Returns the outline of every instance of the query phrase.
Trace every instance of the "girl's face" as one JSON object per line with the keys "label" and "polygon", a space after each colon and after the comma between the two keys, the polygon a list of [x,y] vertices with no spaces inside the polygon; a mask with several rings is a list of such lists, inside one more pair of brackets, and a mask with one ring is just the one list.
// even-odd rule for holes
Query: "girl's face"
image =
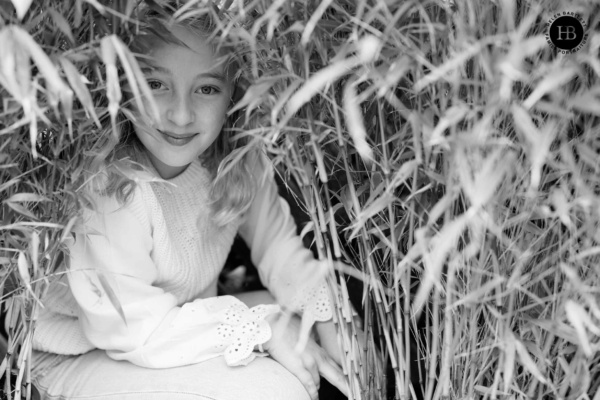
{"label": "girl's face", "polygon": [[136,134],[147,150],[152,163],[163,179],[167,179],[177,176],[195,159],[205,151],[217,138],[221,131],[230,101],[231,85],[225,73],[225,67],[210,45],[192,31],[178,25],[171,30],[175,37],[184,43],[187,47],[154,39],[147,59],[140,62],[143,71],[159,111],[158,122],[150,125],[148,120],[138,115],[134,124]]}

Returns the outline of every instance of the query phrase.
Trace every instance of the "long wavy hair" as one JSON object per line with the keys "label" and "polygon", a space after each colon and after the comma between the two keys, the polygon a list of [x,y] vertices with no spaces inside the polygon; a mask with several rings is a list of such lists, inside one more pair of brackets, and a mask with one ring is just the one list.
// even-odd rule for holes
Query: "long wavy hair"
{"label": "long wavy hair", "polygon": [[[256,191],[251,167],[253,155],[257,150],[250,147],[250,140],[243,133],[243,109],[230,114],[226,120],[220,134],[207,150],[199,156],[203,166],[211,173],[212,185],[210,189],[211,205],[215,222],[222,226],[236,219],[248,209]],[[94,177],[90,182],[93,191],[108,196],[114,196],[123,204],[129,201],[137,184],[131,172],[142,169],[150,163],[147,151],[136,135],[130,113],[126,107],[133,99],[129,96],[125,96],[114,130],[108,127],[100,133],[101,140],[96,143],[91,164]],[[151,6],[141,11],[139,33],[134,36],[129,46],[134,53],[142,56],[148,52],[148,37],[177,45],[181,44],[169,30],[174,25],[182,26],[192,30],[213,46],[214,51],[224,54],[226,60],[225,71],[233,86],[231,106],[242,97],[242,89],[240,83],[242,73],[238,57],[242,54],[232,47],[216,40],[218,26],[215,22],[216,14],[203,12],[192,16],[187,11],[185,19],[177,18],[177,7],[171,3],[161,8]]]}

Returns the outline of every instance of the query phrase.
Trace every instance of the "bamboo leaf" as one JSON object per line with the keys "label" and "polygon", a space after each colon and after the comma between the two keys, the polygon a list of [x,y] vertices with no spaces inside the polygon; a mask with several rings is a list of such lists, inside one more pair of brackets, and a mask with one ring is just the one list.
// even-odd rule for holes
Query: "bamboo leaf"
{"label": "bamboo leaf", "polygon": [[314,230],[314,223],[313,221],[309,221],[303,228],[300,234],[300,238],[303,239],[309,232],[313,232]]}
{"label": "bamboo leaf", "polygon": [[482,43],[478,42],[468,46],[461,52],[457,54],[452,58],[447,60],[441,65],[435,68],[428,74],[416,82],[413,87],[416,92],[419,92],[429,85],[443,78],[452,71],[461,66],[470,58],[481,51]]}
{"label": "bamboo leaf", "polygon": [[368,34],[361,38],[357,43],[357,55],[360,62],[364,64],[371,63],[377,58],[378,54],[381,50],[382,44],[378,38],[373,35]]}
{"label": "bamboo leaf", "polygon": [[[141,113],[148,115],[151,120],[155,120],[160,114],[152,93],[142,72],[136,60],[126,46],[118,37],[113,35],[110,38],[114,50],[119,57],[122,66],[125,72],[129,86],[133,92],[137,107]],[[151,110],[146,110],[142,97],[148,102]]]}
{"label": "bamboo leaf", "polygon": [[21,28],[17,26],[10,26],[9,28],[13,36],[16,43],[29,54],[44,77],[46,84],[50,90],[50,94],[54,96],[49,99],[57,98],[57,100],[68,101],[68,94],[72,93],[68,87],[60,77],[57,69],[53,63],[43,50],[29,34]]}
{"label": "bamboo leaf", "polygon": [[476,209],[485,206],[496,192],[498,187],[502,182],[504,178],[513,168],[515,157],[512,152],[507,152],[502,149],[498,149],[487,156],[483,164],[476,173],[472,192],[469,193],[472,205]]}
{"label": "bamboo leaf", "polygon": [[96,0],[83,0],[87,3],[91,5],[102,15],[104,15],[106,11],[104,6],[101,4]]}
{"label": "bamboo leaf", "polygon": [[523,365],[536,379],[542,383],[546,383],[547,381],[546,379],[539,370],[535,362],[522,342],[516,338],[515,338],[514,342],[516,350],[520,360]]}
{"label": "bamboo leaf", "polygon": [[460,297],[453,303],[451,307],[455,308],[462,305],[475,304],[480,303],[487,295],[491,293],[499,287],[502,283],[506,282],[506,278],[503,276],[496,276],[496,277],[486,282],[486,283],[475,289],[470,291],[465,295]]}
{"label": "bamboo leaf", "polygon": [[443,197],[436,202],[429,212],[428,224],[430,225],[436,223],[446,211],[450,207],[454,204],[459,194],[458,190],[449,190]]}
{"label": "bamboo leaf", "polygon": [[74,216],[69,219],[69,220],[67,224],[63,229],[60,240],[60,243],[64,243],[67,239],[67,238],[71,237],[71,234],[76,222],[78,221],[78,216]]}
{"label": "bamboo leaf", "polygon": [[589,113],[595,115],[600,115],[600,90],[591,90],[571,97],[567,100],[568,108],[573,108],[584,113]]}
{"label": "bamboo leaf", "polygon": [[533,122],[528,112],[522,107],[513,103],[511,109],[517,130],[523,135],[529,143],[529,157],[531,165],[531,182],[530,184],[532,188],[538,188],[541,178],[541,170],[546,160],[550,146],[558,130],[558,126],[552,121],[547,122],[541,129],[538,129]]}
{"label": "bamboo leaf", "polygon": [[300,42],[301,42],[302,46],[306,46],[309,43],[311,35],[318,23],[321,19],[325,10],[329,7],[333,0],[322,0],[316,10],[312,14],[303,31]]}
{"label": "bamboo leaf", "polygon": [[470,111],[470,108],[465,104],[460,104],[451,107],[447,109],[431,133],[427,145],[432,146],[439,145],[447,140],[443,134],[445,130],[455,125],[459,122],[465,118]]}
{"label": "bamboo leaf", "polygon": [[565,311],[567,319],[575,329],[579,344],[584,353],[587,357],[591,357],[594,354],[586,331],[586,327],[592,331],[596,335],[600,335],[600,329],[592,321],[590,317],[583,307],[569,298],[565,303]]}
{"label": "bamboo leaf", "polygon": [[365,162],[370,162],[373,158],[373,152],[366,140],[367,134],[363,119],[363,115],[355,92],[353,86],[354,81],[347,82],[344,90],[344,96],[343,100],[345,114],[348,130],[358,153]]}
{"label": "bamboo leaf", "polygon": [[286,89],[282,92],[278,94],[278,99],[274,106],[272,107],[271,112],[271,120],[273,125],[277,125],[277,117],[285,105],[286,103],[303,81],[296,79],[289,83]]}
{"label": "bamboo leaf", "polygon": [[108,105],[108,109],[111,119],[111,124],[113,128],[113,134],[116,135],[116,120],[122,95],[119,82],[118,72],[116,64],[116,53],[113,42],[109,35],[101,40],[101,51],[103,62],[105,63],[106,73],[106,95],[109,103]]}
{"label": "bamboo leaf", "polygon": [[333,83],[343,76],[351,72],[353,67],[358,64],[356,59],[347,59],[335,62],[317,72],[308,80],[304,84],[289,100],[287,103],[286,112],[286,118],[288,119],[313,97],[327,86]]}
{"label": "bamboo leaf", "polygon": [[404,163],[394,174],[390,182],[388,190],[393,190],[405,182],[408,178],[412,176],[415,170],[419,165],[419,161],[415,160],[410,160]]}
{"label": "bamboo leaf", "polygon": [[30,210],[20,204],[13,202],[6,202],[6,205],[18,213],[23,215],[35,221],[39,220],[38,219]]}
{"label": "bamboo leaf", "polygon": [[423,253],[424,271],[422,280],[414,300],[413,307],[415,313],[419,312],[425,303],[433,286],[439,282],[442,269],[447,257],[457,245],[458,240],[466,227],[468,222],[468,215],[462,214],[444,226],[434,237],[429,240],[423,237],[419,238],[420,246],[424,249]]}
{"label": "bamboo leaf", "polygon": [[52,7],[49,7],[47,10],[50,15],[54,21],[54,22],[59,29],[69,40],[72,44],[76,43],[71,29],[65,17]]}
{"label": "bamboo leaf", "polygon": [[315,141],[311,141],[312,146],[315,158],[317,165],[318,174],[321,181],[321,182],[326,183],[328,182],[328,174],[327,174],[323,160],[323,155],[321,151]]}
{"label": "bamboo leaf", "polygon": [[510,386],[513,379],[513,375],[516,355],[516,348],[514,334],[513,336],[511,332],[505,339],[504,354],[504,361],[503,378],[504,384],[503,391],[508,393]]}
{"label": "bamboo leaf", "polygon": [[18,19],[21,21],[29,9],[33,0],[11,0],[12,3],[15,8],[17,15]]}
{"label": "bamboo leaf", "polygon": [[353,229],[350,238],[354,238],[363,227],[368,220],[376,215],[385,209],[397,199],[391,193],[385,192],[380,196],[360,211],[360,213],[356,216],[356,220],[353,224]]}
{"label": "bamboo leaf", "polygon": [[29,273],[29,269],[30,265],[24,252],[19,252],[17,263],[18,271],[21,278],[26,286],[30,285],[31,279]]}
{"label": "bamboo leaf", "polygon": [[44,196],[33,193],[18,193],[13,195],[9,198],[3,201],[6,202],[40,202],[49,201],[49,199]]}
{"label": "bamboo leaf", "polygon": [[529,109],[543,96],[549,92],[553,92],[559,87],[570,81],[579,70],[575,67],[563,67],[558,68],[552,73],[544,77],[527,99],[523,103],[524,109]]}
{"label": "bamboo leaf", "polygon": [[240,109],[246,108],[246,113],[248,116],[250,112],[260,104],[263,99],[263,97],[281,78],[279,77],[271,77],[262,79],[252,84],[246,91],[242,99],[235,104],[228,112],[229,115]]}
{"label": "bamboo leaf", "polygon": [[104,271],[97,270],[97,276],[102,287],[107,296],[108,296],[109,300],[127,327],[127,322],[125,314],[117,295],[112,288],[105,275]]}
{"label": "bamboo leaf", "polygon": [[31,235],[31,239],[29,244],[30,256],[32,261],[33,269],[33,276],[36,277],[38,273],[39,267],[39,247],[40,243],[38,231],[33,230]]}
{"label": "bamboo leaf", "polygon": [[92,117],[97,127],[101,129],[101,124],[96,113],[89,91],[85,85],[83,76],[80,75],[76,67],[65,57],[61,57],[60,60],[64,72],[68,82],[75,92],[78,98],[88,114]]}
{"label": "bamboo leaf", "polygon": [[527,111],[522,107],[516,104],[512,104],[511,109],[512,113],[517,129],[522,133],[529,143],[536,145],[540,140],[542,134],[535,124],[534,124],[528,111]]}

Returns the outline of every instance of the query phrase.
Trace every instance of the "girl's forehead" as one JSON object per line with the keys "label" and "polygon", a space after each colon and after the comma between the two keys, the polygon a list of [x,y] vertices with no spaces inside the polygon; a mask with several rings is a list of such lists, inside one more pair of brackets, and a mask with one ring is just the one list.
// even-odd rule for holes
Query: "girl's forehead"
{"label": "girl's forehead", "polygon": [[218,51],[214,43],[209,39],[208,35],[191,27],[176,25],[167,30],[166,35],[160,35],[152,34],[144,36],[140,42],[140,51],[143,55],[140,61],[145,64],[153,64],[159,62],[166,50],[177,48],[185,50],[202,57],[210,59],[215,69],[222,69],[227,63],[229,59],[227,52],[222,50]]}
{"label": "girl's forehead", "polygon": [[196,31],[189,27],[176,25],[171,27],[166,31],[162,32],[160,36],[157,34],[151,34],[146,37],[149,53],[165,46],[179,46],[190,49],[192,51],[203,53],[208,49],[211,49],[214,53],[214,48],[207,35]]}

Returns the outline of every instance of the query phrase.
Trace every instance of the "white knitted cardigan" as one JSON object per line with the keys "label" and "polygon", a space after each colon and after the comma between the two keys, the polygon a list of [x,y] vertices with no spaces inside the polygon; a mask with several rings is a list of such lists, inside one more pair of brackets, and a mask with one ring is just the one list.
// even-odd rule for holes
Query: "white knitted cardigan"
{"label": "white knitted cardigan", "polygon": [[33,349],[60,354],[81,354],[96,348],[104,349],[115,360],[128,360],[140,366],[162,368],[186,365],[223,355],[229,365],[244,365],[256,358],[254,347],[270,339],[271,331],[264,317],[280,309],[275,305],[262,305],[250,309],[232,296],[216,297],[218,277],[237,231],[249,245],[253,262],[257,266],[261,280],[282,306],[303,314],[311,322],[331,319],[332,311],[324,280],[325,268],[302,244],[287,205],[278,195],[271,167],[261,158],[256,169],[257,193],[245,217],[221,229],[212,221],[209,203],[210,175],[196,160],[180,175],[168,181],[150,182],[139,179],[132,200],[123,206],[114,198],[99,198],[96,212],[88,212],[71,245],[70,267],[50,289],[39,315],[33,341]]}

